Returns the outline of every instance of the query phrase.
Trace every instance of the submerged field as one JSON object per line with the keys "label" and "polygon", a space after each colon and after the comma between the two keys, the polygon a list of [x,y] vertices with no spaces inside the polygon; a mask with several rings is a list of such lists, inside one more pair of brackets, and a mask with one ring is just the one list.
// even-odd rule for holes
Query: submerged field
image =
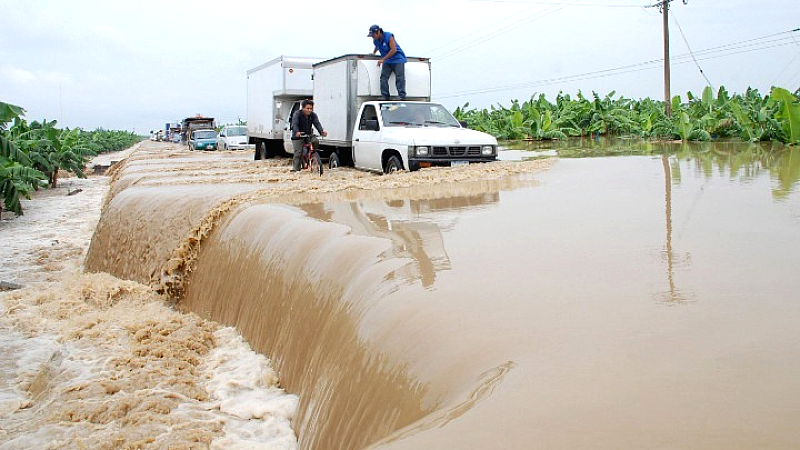
{"label": "submerged field", "polygon": [[[188,152],[165,144],[147,143],[117,168],[86,261],[87,275],[78,271],[96,215],[74,237],[69,275],[51,271],[38,238],[22,284],[46,283],[47,296],[31,289],[2,294],[11,338],[25,356],[42,347],[37,357],[9,359],[8,367],[27,365],[27,379],[3,372],[9,412],[0,418],[7,442],[44,443],[49,436],[80,436],[108,436],[127,445],[161,449],[190,442],[230,449],[229,442],[272,448],[629,448],[633,447],[792,448],[800,444],[796,430],[800,370],[796,303],[800,221],[797,149],[725,144],[706,146],[622,142],[574,141],[505,150],[499,163],[380,176],[343,168],[320,177],[290,173],[288,160],[252,161],[252,154],[237,152]],[[244,373],[260,373],[241,396],[230,396],[241,384],[220,361],[241,361]],[[237,335],[232,327],[257,351],[269,357],[287,395],[277,393],[275,375],[245,349],[233,346]],[[75,346],[88,344],[99,338],[90,363],[62,363]],[[77,385],[52,375],[55,367],[82,366]],[[578,154],[599,155],[603,146],[617,157],[569,158]]]}

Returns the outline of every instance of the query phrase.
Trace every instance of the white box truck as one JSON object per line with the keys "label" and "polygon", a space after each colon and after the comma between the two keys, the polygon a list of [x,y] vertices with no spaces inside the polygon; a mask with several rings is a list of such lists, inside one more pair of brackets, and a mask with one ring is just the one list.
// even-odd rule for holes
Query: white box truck
{"label": "white box truck", "polygon": [[[266,142],[265,155],[276,154],[268,142],[276,137],[281,126],[284,140],[283,151],[293,153],[288,127],[293,113],[298,110],[301,99],[313,97],[316,113],[328,136],[320,139],[320,153],[332,168],[344,163],[360,169],[387,173],[399,170],[416,170],[423,167],[457,165],[496,160],[497,154],[497,140],[490,135],[465,128],[440,104],[431,102],[431,66],[428,58],[409,57],[405,67],[407,97],[403,100],[381,101],[379,55],[350,54],[331,59],[312,63],[311,95],[296,96],[290,107],[287,103],[292,97],[284,92],[279,83],[285,82],[285,78],[274,78],[274,85],[261,87],[260,91],[282,94],[272,96],[273,126],[270,137],[264,137],[258,126],[264,120],[253,120],[248,112],[248,125],[258,143]],[[257,72],[278,63],[283,57],[248,72],[248,87]],[[253,104],[265,101],[251,96],[254,91],[248,88],[248,111],[255,110],[260,106]],[[394,73],[389,80],[390,94],[397,98]]]}
{"label": "white box truck", "polygon": [[247,72],[247,129],[248,143],[255,146],[255,159],[265,159],[282,153],[284,133],[288,125],[286,121],[295,102],[313,97],[312,65],[323,60],[318,58],[281,56]]}

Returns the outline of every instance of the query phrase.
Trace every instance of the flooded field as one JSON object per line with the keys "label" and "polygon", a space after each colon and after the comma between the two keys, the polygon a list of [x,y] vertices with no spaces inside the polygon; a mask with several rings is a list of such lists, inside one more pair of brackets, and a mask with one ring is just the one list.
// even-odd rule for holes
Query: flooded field
{"label": "flooded field", "polygon": [[292,423],[302,449],[539,448],[795,448],[800,446],[800,328],[800,279],[795,275],[800,265],[800,151],[768,152],[755,145],[733,155],[724,147],[673,147],[676,154],[575,159],[540,159],[549,149],[506,151],[500,163],[381,176],[341,168],[318,178],[306,173],[290,174],[288,160],[254,162],[245,153],[189,153],[157,145],[134,154],[118,169],[86,262],[86,269],[133,280],[169,295],[179,309],[236,328],[256,350],[270,357],[285,389],[300,398]]}

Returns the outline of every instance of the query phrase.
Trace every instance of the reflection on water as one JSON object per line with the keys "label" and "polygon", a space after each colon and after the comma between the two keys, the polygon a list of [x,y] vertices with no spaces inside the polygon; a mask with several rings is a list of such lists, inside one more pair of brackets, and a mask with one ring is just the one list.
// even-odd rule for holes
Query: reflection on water
{"label": "reflection on water", "polygon": [[499,191],[491,191],[482,193],[427,199],[360,200],[347,203],[337,202],[303,204],[299,206],[312,218],[347,225],[354,234],[386,239],[392,243],[392,255],[397,258],[409,258],[412,262],[402,271],[393,275],[408,280],[420,280],[425,288],[431,287],[435,281],[437,272],[451,269],[451,264],[443,243],[442,229],[449,229],[454,227],[457,221],[456,215],[440,222],[425,220],[421,215],[439,212],[458,211],[490,205],[499,202]]}
{"label": "reflection on water", "polygon": [[[563,158],[576,157],[640,155],[669,154],[680,160],[694,161],[693,169],[709,178],[714,171],[736,179],[747,180],[755,178],[765,171],[769,173],[774,182],[772,193],[776,199],[784,198],[795,189],[800,181],[800,148],[786,146],[780,143],[772,142],[747,143],[739,142],[648,142],[635,139],[604,138],[600,139],[574,139],[563,141],[536,141],[530,142],[518,141],[505,143],[506,151],[501,155],[501,159],[519,160],[552,156],[556,155]],[[675,180],[681,180],[680,167],[673,160],[672,175]]]}
{"label": "reflection on water", "polygon": [[675,257],[672,245],[672,187],[671,166],[667,155],[663,154],[661,158],[664,171],[665,195],[665,209],[666,239],[665,250],[663,256],[667,264],[667,277],[669,289],[663,297],[667,302],[681,302],[686,300],[684,296],[676,286],[674,271]]}

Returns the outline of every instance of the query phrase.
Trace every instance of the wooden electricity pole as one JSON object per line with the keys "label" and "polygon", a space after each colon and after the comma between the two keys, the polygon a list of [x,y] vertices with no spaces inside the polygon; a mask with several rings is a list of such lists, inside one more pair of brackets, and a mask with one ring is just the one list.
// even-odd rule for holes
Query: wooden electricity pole
{"label": "wooden electricity pole", "polygon": [[[669,26],[668,21],[669,3],[674,0],[661,0],[657,3],[649,6],[650,7],[658,7],[661,11],[663,15],[663,29],[664,51],[664,88],[665,112],[668,117],[671,117],[671,105],[670,82],[670,61],[669,38]],[[682,4],[688,4],[688,0],[682,0]]]}
{"label": "wooden electricity pole", "polygon": [[667,117],[671,117],[671,105],[670,82],[670,64],[669,41],[669,33],[668,18],[669,2],[672,0],[663,0],[661,6],[663,17],[664,52],[664,84],[665,112]]}

